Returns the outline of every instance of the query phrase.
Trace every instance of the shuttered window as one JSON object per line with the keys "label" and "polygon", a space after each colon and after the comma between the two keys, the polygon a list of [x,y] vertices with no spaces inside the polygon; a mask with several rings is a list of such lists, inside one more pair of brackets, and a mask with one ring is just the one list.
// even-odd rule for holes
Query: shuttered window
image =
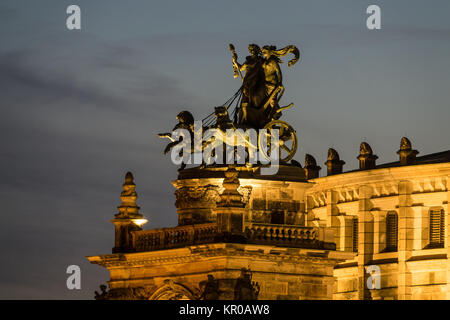
{"label": "shuttered window", "polygon": [[398,247],[398,216],[396,212],[388,212],[388,213],[386,217],[386,251],[393,252],[393,251],[397,251]]}
{"label": "shuttered window", "polygon": [[430,247],[436,248],[443,247],[444,247],[444,236],[445,230],[444,225],[445,221],[444,210],[442,209],[434,209],[430,210]]}
{"label": "shuttered window", "polygon": [[353,252],[358,252],[358,218],[354,218],[353,221]]}

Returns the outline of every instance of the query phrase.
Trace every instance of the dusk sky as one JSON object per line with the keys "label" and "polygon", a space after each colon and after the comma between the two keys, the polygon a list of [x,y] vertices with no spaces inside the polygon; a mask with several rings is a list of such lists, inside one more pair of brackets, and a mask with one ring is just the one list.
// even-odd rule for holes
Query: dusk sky
{"label": "dusk sky", "polygon": [[[335,148],[345,162],[344,170],[357,169],[360,142],[367,141],[379,157],[378,164],[396,161],[401,137],[406,135],[421,155],[450,149],[450,4],[449,0],[419,1],[406,0],[374,1],[357,0],[281,1],[129,1],[3,0],[0,5],[0,142],[0,202],[1,206],[0,249],[2,253],[0,268],[0,299],[93,299],[95,290],[110,278],[105,268],[89,264],[85,256],[111,253],[115,229],[110,221],[117,212],[125,173],[133,171],[142,214],[150,221],[145,228],[176,226],[177,220],[173,182],[178,169],[163,152],[166,142],[157,137],[158,132],[170,131],[176,123],[175,115],[182,110],[191,110],[196,119],[202,119],[234,94],[240,85],[240,79],[234,79],[228,43],[234,43],[240,63],[246,58],[248,43],[282,47],[292,44],[300,48],[301,60],[292,67],[282,64],[285,93],[282,104],[294,102],[295,106],[284,113],[283,118],[297,130],[299,148],[294,159],[303,164],[305,153],[313,154],[322,168],[321,175],[326,174],[325,162],[329,146]],[[75,3],[81,7],[81,30],[67,30],[66,25],[66,7]],[[68,290],[66,268],[70,265],[81,266],[82,290]],[[381,7],[381,30],[368,30],[366,9],[371,3]]]}

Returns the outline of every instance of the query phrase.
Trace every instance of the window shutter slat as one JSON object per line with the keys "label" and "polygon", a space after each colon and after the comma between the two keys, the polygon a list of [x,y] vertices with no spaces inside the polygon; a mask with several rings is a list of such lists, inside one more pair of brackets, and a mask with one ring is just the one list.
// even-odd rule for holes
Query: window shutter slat
{"label": "window shutter slat", "polygon": [[353,221],[353,252],[358,252],[358,218],[354,218]]}

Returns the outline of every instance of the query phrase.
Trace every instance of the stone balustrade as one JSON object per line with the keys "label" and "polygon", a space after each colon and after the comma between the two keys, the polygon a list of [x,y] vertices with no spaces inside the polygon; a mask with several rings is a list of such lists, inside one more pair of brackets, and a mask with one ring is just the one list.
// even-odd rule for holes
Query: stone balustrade
{"label": "stone balustrade", "polygon": [[[333,236],[328,232],[324,232],[323,228],[305,227],[290,225],[264,224],[255,223],[250,223],[245,226],[244,234],[248,243],[256,244],[281,245],[291,247],[335,249],[333,242]],[[132,243],[133,251],[137,252],[150,251],[210,243],[214,243],[217,232],[217,223],[207,223],[205,224],[199,224],[149,230],[135,231],[132,234]]]}
{"label": "stone balustrade", "polygon": [[181,226],[170,228],[165,228],[137,231],[133,232],[133,250],[139,252],[180,247],[199,244],[210,243],[214,242],[214,238],[217,233],[217,227],[216,223],[207,223],[205,224],[201,224]]}
{"label": "stone balustrade", "polygon": [[332,232],[327,232],[320,228],[289,225],[266,224],[258,223],[251,223],[246,226],[245,233],[248,243],[266,244],[275,245],[280,245],[292,247],[298,247],[316,248],[330,247],[327,249],[334,249],[333,238]]}

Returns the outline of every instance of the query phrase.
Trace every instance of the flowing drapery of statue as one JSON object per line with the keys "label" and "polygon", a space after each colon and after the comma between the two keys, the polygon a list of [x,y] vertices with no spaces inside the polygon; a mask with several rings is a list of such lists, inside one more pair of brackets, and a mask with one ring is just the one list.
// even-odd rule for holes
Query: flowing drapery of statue
{"label": "flowing drapery of statue", "polygon": [[[232,63],[235,78],[240,77],[242,84],[236,93],[222,105],[215,107],[214,111],[202,120],[202,130],[217,129],[224,133],[220,138],[215,137],[209,140],[202,141],[200,152],[211,144],[217,146],[217,144],[231,145],[236,143],[234,138],[229,142],[225,132],[229,129],[263,129],[267,130],[267,138],[262,139],[258,135],[258,141],[254,144],[245,136],[238,133],[237,144],[261,150],[263,156],[267,159],[271,159],[270,134],[277,129],[278,135],[276,152],[279,152],[279,161],[285,163],[292,159],[297,149],[297,138],[295,130],[286,122],[280,120],[283,111],[292,107],[293,103],[280,107],[280,101],[285,91],[281,68],[283,62],[280,58],[290,54],[294,56],[288,63],[289,67],[293,66],[300,58],[300,52],[296,46],[290,45],[279,49],[271,45],[266,45],[261,48],[255,44],[249,44],[248,49],[250,55],[240,64],[233,44],[229,44],[229,49],[232,54]],[[182,111],[177,117],[179,123],[175,126],[174,130],[181,128],[185,129],[190,133],[182,137],[173,138],[170,133],[159,133],[160,138],[167,138],[172,141],[165,148],[164,153],[168,153],[175,146],[187,138],[191,138],[190,152],[194,152],[194,118],[189,111]],[[181,169],[186,166],[183,162]]]}

